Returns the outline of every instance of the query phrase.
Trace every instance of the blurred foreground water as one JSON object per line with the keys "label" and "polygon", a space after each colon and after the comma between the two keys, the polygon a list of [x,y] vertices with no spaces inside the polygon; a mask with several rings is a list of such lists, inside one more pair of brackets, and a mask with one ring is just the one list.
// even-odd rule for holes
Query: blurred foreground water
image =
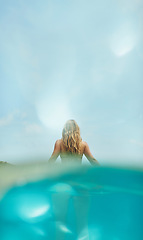
{"label": "blurred foreground water", "polygon": [[112,167],[101,167],[70,165],[64,166],[61,164],[48,165],[46,162],[33,164],[14,166],[7,166],[5,165],[0,168],[0,240],[44,240],[48,239],[53,240],[116,240],[143,240],[143,170]]}

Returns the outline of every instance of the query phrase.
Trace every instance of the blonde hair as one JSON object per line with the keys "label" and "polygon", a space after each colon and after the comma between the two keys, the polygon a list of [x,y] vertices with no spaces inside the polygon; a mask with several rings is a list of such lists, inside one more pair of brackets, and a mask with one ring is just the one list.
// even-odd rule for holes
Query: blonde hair
{"label": "blonde hair", "polygon": [[62,133],[62,135],[63,143],[65,147],[67,152],[78,154],[82,153],[81,152],[81,144],[82,140],[80,134],[80,129],[78,125],[75,120],[68,120],[64,126]]}

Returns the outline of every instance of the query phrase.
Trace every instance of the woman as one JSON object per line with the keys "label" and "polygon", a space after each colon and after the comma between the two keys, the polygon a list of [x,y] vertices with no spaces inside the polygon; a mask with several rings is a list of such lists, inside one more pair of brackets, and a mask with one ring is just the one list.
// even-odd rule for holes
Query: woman
{"label": "woman", "polygon": [[[75,211],[75,220],[73,224],[75,226],[76,234],[81,239],[85,239],[88,235],[88,217],[90,201],[89,194],[85,194],[86,190],[80,193],[80,187],[78,190],[78,194],[76,194],[71,197],[70,193],[62,192],[58,192],[52,195],[53,209],[54,213],[56,226],[55,231],[55,239],[57,240],[61,239],[64,240],[68,232],[64,231],[58,224],[63,224],[60,226],[65,226],[68,230],[67,225],[68,227],[67,218],[68,210],[72,205],[69,205],[72,198],[72,203],[74,207]],[[64,126],[62,133],[62,138],[56,141],[55,145],[54,150],[51,157],[48,162],[52,163],[52,162],[56,161],[57,157],[60,155],[62,163],[66,163],[73,162],[81,164],[82,160],[83,153],[92,165],[99,165],[98,161],[94,158],[90,151],[88,144],[81,139],[79,126],[77,124],[74,120],[68,120]],[[80,214],[78,213],[80,208]]]}
{"label": "woman", "polygon": [[48,162],[50,163],[56,161],[57,157],[60,155],[62,163],[66,163],[70,161],[71,160],[72,162],[75,161],[81,164],[82,163],[82,159],[83,153],[92,165],[99,165],[98,161],[94,158],[90,151],[88,144],[86,142],[82,141],[80,134],[80,129],[75,120],[68,120],[65,125],[62,132],[62,139],[57,140],[54,147],[54,150],[51,157]]}

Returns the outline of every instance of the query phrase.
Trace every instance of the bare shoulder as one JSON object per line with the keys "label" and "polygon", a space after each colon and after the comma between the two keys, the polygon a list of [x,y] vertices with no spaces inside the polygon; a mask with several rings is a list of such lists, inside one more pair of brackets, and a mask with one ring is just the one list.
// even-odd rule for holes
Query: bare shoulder
{"label": "bare shoulder", "polygon": [[56,140],[55,144],[54,149],[59,150],[60,150],[61,146],[61,139],[57,139],[59,140]]}
{"label": "bare shoulder", "polygon": [[62,141],[62,139],[59,139],[55,141],[58,143],[59,145]]}
{"label": "bare shoulder", "polygon": [[59,140],[56,140],[55,144],[56,146],[60,146],[62,142],[62,139],[57,139]]}
{"label": "bare shoulder", "polygon": [[82,145],[83,143],[83,152],[85,155],[89,155],[92,156],[92,154],[91,154],[89,146],[87,142],[85,141],[83,141]]}
{"label": "bare shoulder", "polygon": [[86,141],[82,141],[82,145],[84,148],[89,145],[87,143]]}
{"label": "bare shoulder", "polygon": [[84,153],[88,145],[86,141],[82,141],[81,145],[82,143],[81,147],[82,145],[82,149],[83,153]]}

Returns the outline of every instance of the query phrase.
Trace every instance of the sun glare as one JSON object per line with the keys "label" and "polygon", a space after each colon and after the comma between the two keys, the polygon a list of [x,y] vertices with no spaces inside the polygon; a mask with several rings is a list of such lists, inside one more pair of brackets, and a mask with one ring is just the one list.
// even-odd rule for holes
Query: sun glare
{"label": "sun glare", "polygon": [[40,120],[47,128],[54,129],[58,129],[62,128],[64,124],[70,117],[71,116],[68,104],[66,100],[62,98],[52,98],[50,97],[46,99],[44,98],[39,101],[36,106],[37,110],[37,113]]}
{"label": "sun glare", "polygon": [[134,48],[137,42],[137,36],[131,27],[125,24],[125,27],[124,25],[119,28],[112,36],[110,40],[110,42],[111,48],[115,55],[119,57],[123,56],[132,51]]}

